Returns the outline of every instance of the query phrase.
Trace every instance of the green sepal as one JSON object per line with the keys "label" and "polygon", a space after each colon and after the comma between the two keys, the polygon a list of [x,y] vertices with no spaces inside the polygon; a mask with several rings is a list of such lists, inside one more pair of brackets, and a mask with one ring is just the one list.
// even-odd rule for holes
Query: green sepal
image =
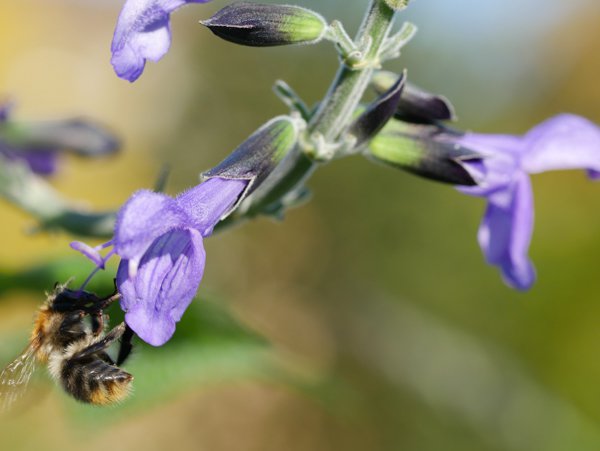
{"label": "green sepal", "polygon": [[305,123],[301,119],[288,116],[279,116],[270,120],[256,131],[224,160],[216,166],[201,175],[202,180],[217,177],[221,178],[245,180],[249,182],[245,191],[239,199],[238,204],[249,194],[257,188],[262,182],[297,144],[300,130]]}
{"label": "green sepal", "polygon": [[477,184],[477,174],[464,162],[481,160],[482,155],[457,143],[461,134],[439,126],[410,124],[392,120],[371,142],[368,149],[364,152],[365,156],[390,166],[404,170],[423,177],[455,185],[473,186]]}

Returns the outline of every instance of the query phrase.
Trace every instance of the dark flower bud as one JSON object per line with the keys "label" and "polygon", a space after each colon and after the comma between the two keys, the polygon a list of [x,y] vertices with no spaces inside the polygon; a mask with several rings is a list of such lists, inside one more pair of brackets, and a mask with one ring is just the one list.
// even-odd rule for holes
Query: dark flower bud
{"label": "dark flower bud", "polygon": [[349,133],[357,138],[354,147],[358,148],[371,139],[381,130],[394,115],[401,97],[405,85],[406,73],[404,72],[389,89],[380,96],[377,100],[367,107],[366,111],[357,118],[349,128]]}
{"label": "dark flower bud", "polygon": [[10,161],[18,160],[26,163],[32,171],[40,175],[52,175],[57,171],[59,153],[66,151],[74,153],[80,156],[93,157],[116,152],[119,148],[119,141],[114,135],[102,127],[84,119],[74,119],[32,122],[13,121],[10,117],[11,104],[0,104],[0,154],[5,160]]}
{"label": "dark flower bud", "polygon": [[261,47],[294,44],[311,44],[320,41],[325,34],[328,27],[324,18],[317,13],[303,7],[287,5],[276,5],[252,3],[234,3],[223,8],[209,19],[201,22],[206,26],[216,35],[228,41],[243,45]]}
{"label": "dark flower bud", "polygon": [[76,118],[64,120],[32,122],[7,122],[0,127],[0,138],[7,144],[17,149],[39,150],[69,150],[80,156],[93,157],[116,152],[119,148],[119,140],[102,126],[97,125],[90,121]]}
{"label": "dark flower bud", "polygon": [[[428,124],[438,121],[455,120],[455,114],[453,106],[448,99],[443,96],[432,94],[408,82],[407,82],[402,94],[395,116],[396,118],[407,122]],[[398,80],[398,75],[387,71],[379,71],[373,78],[372,82],[374,87],[377,92],[384,92]]]}
{"label": "dark flower bud", "polygon": [[202,179],[204,180],[216,177],[226,179],[237,179],[249,181],[246,192],[240,197],[240,201],[262,183],[262,182],[297,144],[300,128],[304,121],[287,116],[279,116],[269,121],[256,131],[224,160],[212,169],[202,174]]}
{"label": "dark flower bud", "polygon": [[382,163],[405,170],[420,176],[451,184],[472,186],[477,184],[478,175],[475,171],[476,165],[472,164],[463,164],[467,161],[474,163],[482,158],[480,154],[459,144],[460,134],[438,126],[407,124],[393,119],[385,129],[372,140],[365,155]]}

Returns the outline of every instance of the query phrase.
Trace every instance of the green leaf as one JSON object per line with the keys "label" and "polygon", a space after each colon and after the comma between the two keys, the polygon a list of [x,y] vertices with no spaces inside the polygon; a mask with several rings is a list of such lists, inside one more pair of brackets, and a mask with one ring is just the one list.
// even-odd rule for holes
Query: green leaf
{"label": "green leaf", "polygon": [[78,236],[103,238],[112,236],[116,213],[111,211],[103,212],[90,212],[75,206],[65,199],[50,186],[47,182],[30,171],[25,164],[15,161],[10,161],[0,156],[0,195],[13,204],[30,214],[40,222],[40,229],[59,229]]}

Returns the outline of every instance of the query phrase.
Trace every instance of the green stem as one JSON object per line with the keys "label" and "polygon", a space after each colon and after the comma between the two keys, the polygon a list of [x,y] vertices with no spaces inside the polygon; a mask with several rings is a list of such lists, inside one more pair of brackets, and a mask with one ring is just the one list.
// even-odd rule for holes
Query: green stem
{"label": "green stem", "polygon": [[[320,133],[328,143],[336,142],[349,125],[377,65],[380,51],[393,25],[395,13],[383,0],[370,0],[368,9],[355,41],[359,44],[371,39],[371,45],[365,57],[365,68],[349,68],[342,62],[325,98],[309,123],[307,134]],[[317,163],[311,160],[297,148],[286,159],[270,178],[277,181],[268,184],[268,178],[248,200],[248,203],[229,218],[229,223],[238,219],[255,216],[304,183],[316,169]]]}
{"label": "green stem", "polygon": [[360,43],[369,38],[373,41],[366,56],[366,60],[369,64],[364,68],[360,69],[351,69],[342,64],[324,100],[309,124],[309,133],[319,132],[330,142],[336,140],[348,125],[368,85],[378,61],[379,52],[392,26],[395,12],[381,0],[371,0],[368,12],[355,40]]}

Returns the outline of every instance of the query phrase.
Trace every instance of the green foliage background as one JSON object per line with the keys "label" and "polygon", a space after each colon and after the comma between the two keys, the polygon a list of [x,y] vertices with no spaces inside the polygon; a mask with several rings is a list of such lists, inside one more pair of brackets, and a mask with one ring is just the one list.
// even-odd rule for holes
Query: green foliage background
{"label": "green foliage background", "polygon": [[[587,181],[581,173],[552,173],[535,176],[536,227],[531,252],[540,280],[528,294],[515,293],[503,285],[495,269],[485,266],[475,238],[484,203],[444,187],[352,157],[321,169],[309,184],[314,194],[309,204],[290,212],[282,224],[263,219],[207,239],[207,271],[197,299],[169,345],[159,349],[139,345],[129,369],[135,376],[136,390],[130,401],[110,410],[81,407],[61,393],[41,370],[20,408],[0,421],[0,449],[42,449],[247,450],[597,450],[600,446],[600,278],[598,274],[600,247],[600,186]],[[115,77],[108,62],[110,39],[121,2],[22,0],[0,4],[0,92],[17,100],[16,116],[23,118],[61,117],[82,114],[101,120],[126,138],[123,155],[99,163],[69,159],[52,184],[66,195],[99,208],[117,207],[136,189],[151,186],[163,161],[173,168],[168,190],[172,194],[196,183],[198,173],[216,163],[263,122],[285,110],[269,90],[275,78],[283,78],[311,103],[323,96],[338,61],[329,45],[288,49],[248,49],[221,42],[197,24],[226,2],[189,6],[173,15],[173,48],[160,64],[150,64],[134,86]],[[407,15],[421,30],[394,69],[408,67],[411,80],[454,100],[460,119],[459,126],[485,132],[521,133],[548,116],[568,110],[600,123],[599,7],[594,1],[539,2],[415,0]],[[27,235],[32,219],[2,203],[2,242],[0,248],[0,358],[7,363],[26,342],[32,314],[54,282],[74,275],[82,281],[92,266],[69,251],[67,235]],[[356,26],[366,1],[331,0],[300,3]],[[110,290],[112,274],[104,274],[95,282],[97,291]]]}

